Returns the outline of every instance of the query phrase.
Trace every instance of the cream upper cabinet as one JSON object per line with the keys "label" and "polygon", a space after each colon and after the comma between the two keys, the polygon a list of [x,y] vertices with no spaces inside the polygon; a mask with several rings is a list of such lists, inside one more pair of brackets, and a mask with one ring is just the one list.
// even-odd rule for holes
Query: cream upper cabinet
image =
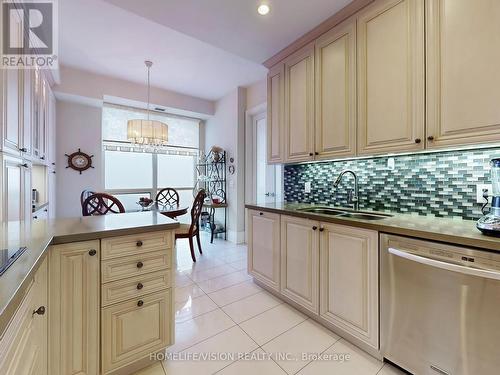
{"label": "cream upper cabinet", "polygon": [[361,10],[358,15],[358,154],[372,154],[390,152],[419,150],[424,149],[424,0],[379,0]]}
{"label": "cream upper cabinet", "polygon": [[52,246],[49,251],[49,302],[50,306],[49,357],[49,375],[99,375],[99,339],[100,335],[99,320],[100,313],[99,298],[100,285],[99,280],[99,240]]}
{"label": "cream upper cabinet", "polygon": [[294,162],[312,160],[314,156],[314,43],[311,43],[298,51],[285,60],[285,162]]}
{"label": "cream upper cabinet", "polygon": [[320,275],[320,316],[332,324],[359,339],[378,350],[378,258],[378,236],[376,231],[362,229],[340,225],[322,223],[322,231],[320,241],[320,262],[321,266]]}
{"label": "cream upper cabinet", "polygon": [[31,164],[19,158],[3,154],[0,158],[2,169],[0,172],[0,221],[15,221],[24,220],[31,216]]}
{"label": "cream upper cabinet", "polygon": [[285,99],[284,96],[284,64],[280,63],[269,70],[267,81],[267,88],[268,92],[267,101],[267,157],[268,163],[282,163],[284,160],[284,103]]}
{"label": "cream upper cabinet", "polygon": [[315,74],[316,82],[316,94],[315,98],[316,108],[315,143],[316,159],[328,159],[343,156],[353,156],[356,152],[356,19],[349,19],[328,32],[316,40],[316,70]]}
{"label": "cream upper cabinet", "polygon": [[496,0],[426,0],[427,84],[427,147],[432,147],[500,141],[500,75],[499,71],[500,51],[498,39],[500,34],[500,2]]}
{"label": "cream upper cabinet", "polygon": [[311,220],[287,216],[281,216],[281,293],[303,307],[317,314],[319,307],[319,223]]}
{"label": "cream upper cabinet", "polygon": [[21,150],[24,157],[30,157],[32,153],[32,109],[33,87],[34,77],[33,70],[29,69],[25,69],[23,73],[23,125]]}
{"label": "cream upper cabinet", "polygon": [[267,212],[248,210],[248,217],[249,234],[248,243],[248,272],[257,280],[278,291],[280,288],[280,215]]}

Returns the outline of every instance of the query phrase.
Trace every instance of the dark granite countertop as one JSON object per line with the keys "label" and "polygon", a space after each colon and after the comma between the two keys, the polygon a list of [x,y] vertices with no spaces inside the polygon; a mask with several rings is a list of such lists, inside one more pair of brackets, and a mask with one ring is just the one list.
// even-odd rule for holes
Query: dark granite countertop
{"label": "dark granite countertop", "polygon": [[47,220],[20,222],[6,222],[0,224],[0,248],[17,248],[27,246],[27,250],[12,264],[0,278],[0,338],[23,297],[24,293],[39,265],[43,260],[47,252],[49,245],[81,241],[139,233],[174,229],[179,226],[178,222],[168,218],[156,212],[144,212],[128,213],[100,216],[82,217],[52,220]]}
{"label": "dark granite countertop", "polygon": [[309,207],[326,207],[326,205],[320,205],[278,202],[277,203],[255,204],[247,204],[246,207],[250,209],[260,210],[321,221],[347,225],[374,230],[385,233],[407,236],[428,240],[443,242],[500,252],[500,237],[494,237],[483,235],[476,227],[475,221],[464,220],[459,218],[442,218],[405,214],[391,213],[392,217],[385,218],[381,220],[366,220],[332,216],[322,214],[299,211],[298,209]]}

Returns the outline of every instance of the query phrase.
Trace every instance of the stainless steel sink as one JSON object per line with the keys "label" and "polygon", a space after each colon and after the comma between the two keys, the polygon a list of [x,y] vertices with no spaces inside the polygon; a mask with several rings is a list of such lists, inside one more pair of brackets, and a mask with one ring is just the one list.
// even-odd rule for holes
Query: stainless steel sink
{"label": "stainless steel sink", "polygon": [[352,212],[348,212],[350,213],[345,213],[337,216],[340,217],[344,217],[356,219],[367,220],[380,220],[385,219],[392,216],[393,215],[374,214],[368,213]]}
{"label": "stainless steel sink", "polygon": [[346,213],[346,211],[344,210],[329,208],[313,207],[309,207],[307,208],[303,208],[297,209],[298,211],[314,213],[319,214],[331,215],[335,216],[340,215]]}
{"label": "stainless steel sink", "polygon": [[326,215],[365,220],[380,220],[393,216],[389,214],[374,213],[359,211],[352,211],[348,210],[325,207],[307,207],[296,209],[299,211]]}

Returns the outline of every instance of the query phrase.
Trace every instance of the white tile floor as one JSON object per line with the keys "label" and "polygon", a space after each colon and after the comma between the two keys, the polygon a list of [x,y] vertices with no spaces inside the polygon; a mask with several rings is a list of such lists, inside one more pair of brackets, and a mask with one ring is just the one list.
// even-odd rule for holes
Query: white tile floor
{"label": "white tile floor", "polygon": [[[167,359],[135,374],[140,375],[220,374],[225,375],[243,375],[248,374],[271,375],[277,374],[330,375],[354,374],[359,375],[396,375],[402,372],[375,359],[323,327],[253,283],[246,271],[246,247],[219,240],[210,243],[205,235],[202,240],[203,256],[197,255],[198,262],[192,263],[186,241],[182,240],[177,242],[177,259],[175,301],[176,319],[176,344],[167,350],[169,356],[182,356],[181,360]],[[303,353],[328,355],[331,360],[304,358]],[[210,360],[185,360],[197,356],[211,356]],[[218,352],[227,356],[212,358]]]}

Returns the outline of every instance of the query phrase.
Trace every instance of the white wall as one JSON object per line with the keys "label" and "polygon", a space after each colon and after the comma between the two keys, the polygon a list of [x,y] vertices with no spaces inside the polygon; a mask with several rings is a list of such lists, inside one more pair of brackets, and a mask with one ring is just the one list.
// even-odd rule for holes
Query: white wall
{"label": "white wall", "polygon": [[[73,68],[62,66],[60,71],[61,75],[61,84],[54,87],[54,91],[58,97],[65,96],[78,96],[93,100],[103,101],[106,97],[123,98],[128,101],[145,102],[147,90],[145,85],[143,85]],[[214,102],[212,101],[178,93],[172,91],[151,87],[151,102],[166,108],[169,112],[178,114],[203,118],[214,114]]]}
{"label": "white wall", "polygon": [[[89,188],[99,192],[104,190],[102,163],[102,143],[101,120],[102,108],[79,103],[57,100],[56,146],[56,161],[57,217],[74,217],[81,216],[80,194],[82,190]],[[67,158],[64,154],[71,154],[79,149],[90,155],[95,155],[92,159],[95,169],[89,169],[81,173],[67,167]]]}
{"label": "white wall", "polygon": [[257,82],[247,87],[247,91],[246,108],[248,110],[267,102],[267,78]]}
{"label": "white wall", "polygon": [[223,148],[227,151],[228,164],[231,157],[235,159],[234,165],[236,170],[234,175],[228,175],[227,194],[228,206],[228,240],[239,243],[244,241],[244,233],[245,229],[244,220],[244,154],[245,150],[244,131],[244,115],[246,104],[246,88],[237,88],[215,103],[215,115],[206,121],[205,130],[205,147],[207,154],[211,147],[215,145]]}

